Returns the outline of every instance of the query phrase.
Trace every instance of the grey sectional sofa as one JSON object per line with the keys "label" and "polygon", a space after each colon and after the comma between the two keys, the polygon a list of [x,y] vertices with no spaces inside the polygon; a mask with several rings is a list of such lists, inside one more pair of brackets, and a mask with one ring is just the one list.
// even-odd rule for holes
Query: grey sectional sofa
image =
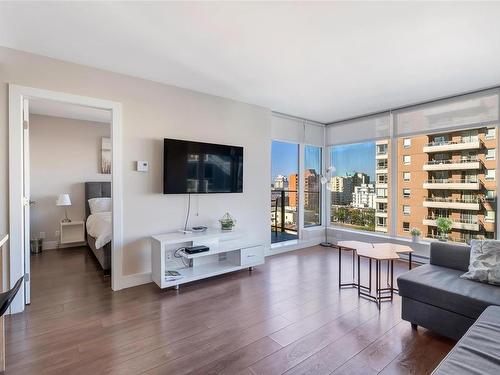
{"label": "grey sectional sofa", "polygon": [[500,307],[496,306],[490,306],[485,310],[467,332],[433,372],[433,375],[443,375],[478,374],[476,375],[500,374]]}
{"label": "grey sectional sofa", "polygon": [[500,305],[500,287],[460,278],[460,276],[468,270],[470,254],[470,247],[450,244],[445,242],[432,242],[430,252],[430,263],[416,268],[400,276],[397,281],[399,289],[399,294],[402,298],[402,318],[411,323],[414,328],[419,325],[447,337],[457,340],[461,338],[486,308],[491,305]]}

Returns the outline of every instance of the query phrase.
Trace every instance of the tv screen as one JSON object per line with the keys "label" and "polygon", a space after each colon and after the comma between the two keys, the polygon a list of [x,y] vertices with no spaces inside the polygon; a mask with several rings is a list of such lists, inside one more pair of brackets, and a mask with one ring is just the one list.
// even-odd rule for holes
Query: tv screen
{"label": "tv screen", "polygon": [[164,139],[164,194],[239,193],[243,192],[243,147],[204,143],[170,139]]}

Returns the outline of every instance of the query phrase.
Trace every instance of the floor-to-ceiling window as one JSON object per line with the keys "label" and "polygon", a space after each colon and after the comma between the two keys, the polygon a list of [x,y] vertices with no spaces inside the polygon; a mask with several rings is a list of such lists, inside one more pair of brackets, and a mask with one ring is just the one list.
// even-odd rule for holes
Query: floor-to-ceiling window
{"label": "floor-to-ceiling window", "polygon": [[271,239],[272,243],[298,239],[299,215],[299,145],[295,143],[272,141],[271,158]]}
{"label": "floor-to-ceiling window", "polygon": [[388,222],[389,187],[388,182],[389,144],[388,140],[337,145],[330,148],[330,163],[335,167],[335,171],[329,182],[330,198],[330,218],[331,224],[353,229],[369,231],[387,232]]}
{"label": "floor-to-ceiling window", "polygon": [[305,145],[304,150],[304,227],[308,227],[321,225],[321,180],[322,151],[321,147]]}

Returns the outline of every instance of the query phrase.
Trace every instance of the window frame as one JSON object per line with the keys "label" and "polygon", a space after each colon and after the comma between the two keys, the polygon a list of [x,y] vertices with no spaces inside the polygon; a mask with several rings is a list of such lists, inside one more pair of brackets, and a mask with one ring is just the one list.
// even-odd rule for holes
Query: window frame
{"label": "window frame", "polygon": [[[323,175],[324,165],[324,147],[319,146],[312,144],[304,143],[302,148],[303,156],[302,155],[303,163],[302,179],[303,183],[303,190],[302,194],[304,198],[302,206],[303,224],[303,229],[318,227],[322,226],[324,222],[323,214],[324,210],[323,205],[325,200],[323,196],[323,190],[323,186],[321,183],[321,176]],[[318,204],[319,212],[318,216],[319,218],[319,223],[306,225],[305,220],[305,197],[306,193],[305,184],[305,171],[307,170],[305,161],[306,155],[306,147],[311,147],[319,149],[320,154],[319,167],[319,178],[318,183],[319,189],[318,193],[319,199],[319,206]]]}

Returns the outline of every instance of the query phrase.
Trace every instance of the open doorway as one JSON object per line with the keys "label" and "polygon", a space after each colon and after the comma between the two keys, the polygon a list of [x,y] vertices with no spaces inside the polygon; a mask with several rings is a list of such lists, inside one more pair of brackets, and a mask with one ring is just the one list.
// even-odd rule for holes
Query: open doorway
{"label": "open doorway", "polygon": [[56,297],[58,288],[68,288],[70,283],[90,284],[97,278],[110,285],[112,225],[111,205],[111,111],[41,99],[31,99],[29,103],[29,114],[25,126],[25,159],[26,195],[30,201],[28,218],[25,229],[30,235],[30,259],[31,291],[26,291],[26,303],[35,303],[43,298],[49,287]]}
{"label": "open doorway", "polygon": [[[120,103],[20,86],[9,85],[9,147],[10,257],[10,285],[24,275],[24,286],[11,306],[11,313],[23,311],[25,304],[31,303],[31,251],[36,254],[41,244],[42,252],[62,255],[75,254],[76,263],[80,262],[84,270],[90,270],[114,290],[120,290],[122,233],[121,140],[121,108]],[[102,227],[104,222],[108,224],[106,228],[94,231],[86,224],[94,213],[103,213],[93,226]],[[68,263],[63,262],[58,265],[42,265],[39,270],[52,269],[68,268]],[[67,283],[69,279],[62,277],[59,281],[49,278],[48,285]],[[77,129],[92,123],[97,131],[91,130],[91,126],[78,133]],[[67,269],[69,278],[78,273]],[[83,173],[92,169],[91,175]],[[36,195],[31,195],[33,187]],[[102,249],[100,255],[95,250]],[[79,161],[87,166],[78,165]],[[34,258],[38,262],[42,257]],[[65,252],[59,250],[72,249]]]}

